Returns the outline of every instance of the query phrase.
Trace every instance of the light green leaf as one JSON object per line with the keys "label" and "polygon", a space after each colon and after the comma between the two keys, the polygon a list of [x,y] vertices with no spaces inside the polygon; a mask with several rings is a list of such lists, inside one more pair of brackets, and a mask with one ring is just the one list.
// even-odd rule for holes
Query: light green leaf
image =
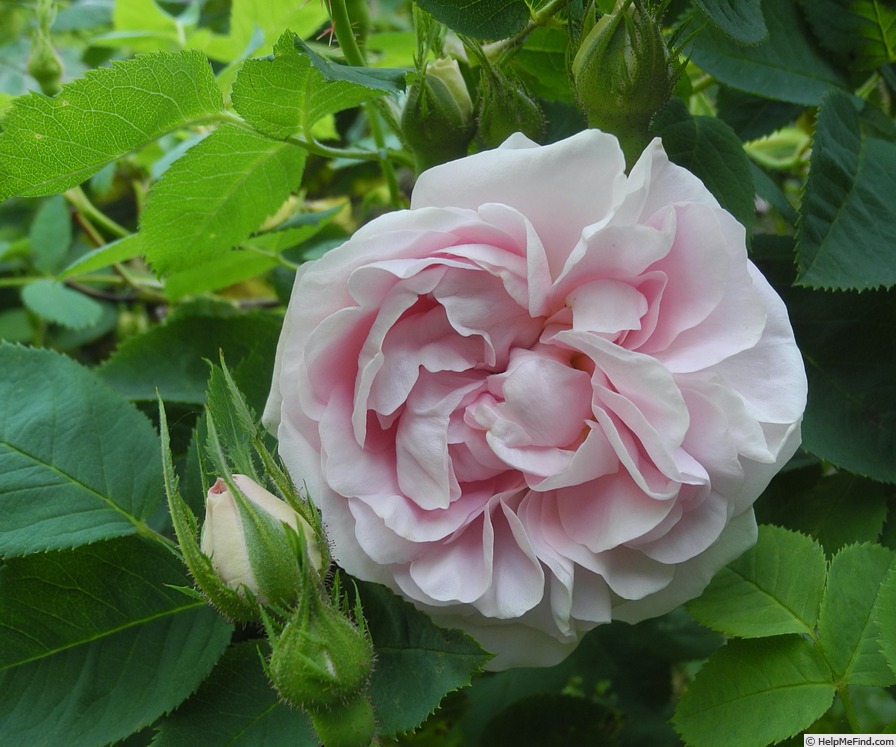
{"label": "light green leaf", "polygon": [[269,216],[273,214],[300,182],[307,152],[297,146],[279,142],[226,124],[192,148],[169,168],[151,192],[141,220],[141,234],[146,257],[158,273],[165,275],[190,268],[226,252],[249,236]]}
{"label": "light green leaf", "polygon": [[165,280],[165,294],[171,301],[228,287],[241,281],[261,275],[277,265],[276,258],[250,251],[232,250],[222,255],[170,275]]}
{"label": "light green leaf", "polygon": [[0,556],[13,557],[21,554],[73,547],[103,539],[146,531],[145,522],[159,504],[161,475],[157,435],[148,420],[89,371],[66,357],[47,351],[0,344],[0,443]]}
{"label": "light green leaf", "polygon": [[143,248],[138,234],[131,234],[123,238],[109,243],[83,255],[73,262],[59,274],[58,279],[63,280],[77,275],[90,273],[140,256]]}
{"label": "light green leaf", "polygon": [[472,677],[491,657],[471,638],[458,630],[449,630],[438,627],[425,615],[384,587],[376,584],[359,584],[361,600],[376,652],[376,663],[369,690],[383,737],[414,729],[434,710],[447,693],[469,685]]}
{"label": "light green leaf", "polygon": [[96,325],[102,317],[102,305],[80,292],[49,279],[42,279],[31,283],[22,289],[22,301],[28,309],[47,321],[75,330],[87,328]]}
{"label": "light green leaf", "polygon": [[156,51],[162,45],[169,46],[175,50],[178,46],[179,33],[183,35],[176,19],[164,10],[153,0],[128,0],[124,2],[119,1],[114,3],[113,22],[116,33],[103,35],[98,40],[102,45],[117,46],[124,45],[137,52]]}
{"label": "light green leaf", "polygon": [[38,554],[6,562],[0,570],[0,678],[0,744],[97,746],[116,741],[150,723],[185,699],[206,676],[229,642],[232,628],[205,605],[167,586],[190,584],[179,561],[166,548],[133,538],[122,538],[67,551]]}
{"label": "light green leaf", "polygon": [[162,134],[211,119],[222,110],[223,103],[207,60],[199,52],[182,52],[177,54],[155,53],[112,64],[112,68],[92,70],[80,79],[64,85],[61,92],[51,99],[36,93],[18,98],[3,120],[3,131],[0,135],[0,202],[12,196],[37,196],[57,193],[81,183],[113,160],[156,139]]}
{"label": "light green leaf", "polygon": [[548,101],[558,101],[574,102],[574,96],[569,83],[568,59],[569,53],[569,34],[565,29],[559,28],[540,27],[536,29],[527,37],[526,42],[515,54],[512,59],[513,68],[521,79],[534,94]]}
{"label": "light green leaf", "polygon": [[689,747],[719,747],[723,745],[742,747],[761,747],[787,738],[808,727],[830,707],[835,691],[831,673],[820,653],[810,642],[801,636],[788,635],[758,640],[733,640],[714,654],[699,672],[678,704],[673,723]]}
{"label": "light green leaf", "polygon": [[275,45],[273,58],[246,61],[235,79],[231,96],[235,109],[255,128],[272,137],[283,139],[300,132],[306,133],[313,124],[327,115],[349,108],[392,91],[400,90],[398,83],[404,75],[404,70],[384,79],[381,70],[335,66],[316,55],[291,32],[285,32]]}
{"label": "light green leaf", "polygon": [[36,213],[29,232],[29,241],[32,252],[35,256],[35,267],[43,272],[54,272],[67,253],[72,241],[72,233],[71,216],[64,198],[60,196],[53,196],[44,201]]}
{"label": "light green leaf", "polygon": [[455,32],[478,39],[494,40],[508,38],[524,28],[530,17],[529,9],[524,0],[416,0],[417,4]]}
{"label": "light green leaf", "polygon": [[715,26],[736,43],[747,46],[761,43],[768,38],[768,30],[762,12],[761,0],[695,0],[695,3],[712,22]]}
{"label": "light green leaf", "polygon": [[688,611],[702,624],[729,635],[751,638],[793,633],[810,634],[814,632],[825,581],[826,566],[824,553],[818,543],[803,535],[773,526],[762,526],[755,546],[717,573],[702,595],[688,604]]}
{"label": "light green leaf", "polygon": [[260,313],[239,314],[226,307],[216,306],[209,309],[187,307],[161,324],[140,335],[127,338],[114,354],[98,369],[98,376],[131,400],[155,401],[157,391],[166,402],[204,403],[209,372],[208,361],[218,361],[222,352],[230,367],[235,368],[243,360],[251,356],[261,356],[265,363],[255,375],[265,387],[269,387],[273,366],[273,359],[281,324],[276,317]]}
{"label": "light green leaf", "polygon": [[317,747],[318,741],[305,714],[278,702],[278,698],[262,668],[258,642],[250,641],[230,647],[199,690],[173,713],[160,722],[152,747],[181,747],[190,743],[207,747],[264,747],[268,745],[289,745],[293,747]]}
{"label": "light green leaf", "polygon": [[878,641],[881,653],[890,668],[891,672],[896,673],[896,568],[891,568],[884,580],[879,591],[877,605],[874,611],[873,617],[879,631]]}
{"label": "light green leaf", "polygon": [[763,3],[765,24],[769,32],[768,40],[758,46],[744,47],[733,44],[729,36],[712,26],[706,25],[696,37],[690,50],[693,62],[726,85],[768,98],[808,105],[817,105],[824,93],[834,88],[846,88],[847,84],[841,75],[815,47],[802,19],[795,0],[777,0]]}
{"label": "light green leaf", "polygon": [[861,134],[859,116],[853,99],[845,93],[832,93],[823,100],[818,117],[811,166],[803,199],[797,251],[799,268],[798,283],[809,287],[841,289],[865,289],[896,284],[896,254],[892,251],[896,241],[896,221],[890,197],[896,190],[896,143]]}
{"label": "light green leaf", "polygon": [[854,685],[890,686],[896,683],[896,677],[881,653],[878,640],[879,629],[873,615],[883,581],[896,565],[896,553],[879,545],[868,543],[844,547],[832,560],[818,623],[818,634],[828,662],[836,678],[841,682]]}

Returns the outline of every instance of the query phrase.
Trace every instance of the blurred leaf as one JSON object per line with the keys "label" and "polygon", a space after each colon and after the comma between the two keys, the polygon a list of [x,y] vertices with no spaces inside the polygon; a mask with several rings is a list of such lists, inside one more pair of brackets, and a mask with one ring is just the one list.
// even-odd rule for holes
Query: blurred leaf
{"label": "blurred leaf", "polygon": [[814,33],[825,47],[844,58],[849,66],[859,72],[868,72],[888,63],[896,61],[896,9],[891,2],[876,0],[815,0],[804,4],[804,11]]}
{"label": "blurred leaf", "polygon": [[868,543],[844,547],[832,560],[828,574],[828,581],[818,620],[818,634],[825,653],[825,657],[838,681],[849,684],[887,686],[896,684],[896,675],[888,666],[880,651],[878,640],[879,629],[873,615],[884,580],[896,564],[896,553],[879,545]]}
{"label": "blurred leaf", "polygon": [[810,635],[814,632],[825,583],[826,565],[824,553],[819,545],[804,535],[773,526],[761,526],[757,544],[717,573],[701,596],[688,604],[688,611],[702,624],[729,635],[751,638],[793,633]]}
{"label": "blurred leaf", "polygon": [[142,246],[139,234],[132,234],[104,245],[80,257],[63,270],[58,277],[60,281],[81,274],[87,274],[106,267],[138,257],[142,251]]}
{"label": "blurred leaf", "polygon": [[181,747],[190,743],[207,747],[264,747],[280,745],[295,747],[317,747],[318,743],[307,717],[302,712],[279,703],[278,698],[262,668],[259,641],[248,641],[229,648],[199,690],[175,711],[160,722],[152,747]]}
{"label": "blurred leaf", "polygon": [[0,135],[0,202],[14,195],[33,196],[53,194],[78,185],[111,161],[154,140],[161,135],[179,128],[206,121],[222,110],[222,101],[207,59],[198,52],[164,53],[159,52],[113,63],[112,68],[91,70],[82,78],[63,86],[62,91],[51,99],[35,92],[17,99],[3,121],[3,131]]}
{"label": "blurred leaf", "polygon": [[61,552],[38,554],[6,562],[0,570],[0,688],[0,742],[7,744],[97,746],[113,742],[148,724],[186,698],[206,676],[229,642],[232,628],[203,603],[172,589],[167,585],[190,585],[179,560],[166,549],[135,538],[124,538]]}
{"label": "blurred leaf", "polygon": [[689,170],[701,179],[723,207],[733,214],[736,219],[749,230],[755,219],[754,194],[751,167],[740,140],[727,124],[715,118],[706,116],[692,116],[680,99],[676,98],[656,117],[651,129],[663,139],[663,145],[671,161]]}
{"label": "blurred leaf", "polygon": [[760,747],[787,738],[808,727],[830,707],[835,691],[829,668],[814,645],[801,636],[788,635],[756,640],[733,640],[714,654],[699,672],[679,702],[674,719],[674,726],[690,747],[717,747],[721,745],[736,745],[740,747]]}
{"label": "blurred leaf", "polygon": [[417,4],[455,32],[477,39],[492,40],[508,38],[524,28],[530,17],[529,9],[524,0],[416,0]]}
{"label": "blurred leaf", "polygon": [[896,673],[896,568],[891,568],[881,585],[878,597],[877,606],[873,614],[873,619],[879,630],[879,636],[878,641],[881,653],[888,665],[891,672]]}
{"label": "blurred leaf", "polygon": [[569,34],[565,29],[546,27],[539,27],[534,30],[512,58],[513,69],[533,94],[541,98],[551,101],[563,101],[573,103],[575,99],[570,84],[567,57],[569,53]]}
{"label": "blurred leaf", "polygon": [[177,19],[164,10],[153,0],[127,0],[127,2],[115,1],[113,14],[114,34],[107,34],[100,37],[99,42],[114,46],[126,46],[137,52],[157,51],[161,46],[170,46],[173,50],[178,46],[179,26]]}
{"label": "blurred leaf", "polygon": [[32,252],[35,257],[34,266],[42,272],[55,272],[64,258],[72,242],[72,233],[71,216],[64,198],[59,194],[44,201],[36,213],[29,232],[29,241]]}
{"label": "blurred leaf", "polygon": [[716,101],[719,118],[729,124],[741,140],[748,141],[768,135],[780,128],[793,122],[803,110],[802,105],[781,101],[777,101],[754,95],[732,88],[721,86]]}
{"label": "blurred leaf", "polygon": [[853,100],[848,94],[832,93],[824,98],[818,116],[811,166],[803,197],[798,245],[799,284],[814,288],[865,289],[896,285],[896,219],[890,197],[896,190],[896,143],[861,134],[859,115]]}
{"label": "blurred leaf", "polygon": [[846,83],[840,74],[815,47],[802,19],[795,0],[777,0],[763,3],[765,24],[769,32],[768,39],[760,45],[745,47],[734,44],[727,34],[707,24],[695,38],[690,51],[693,61],[701,68],[726,85],[767,98],[807,105],[817,105],[823,94],[832,88],[846,88]]}
{"label": "blurred leaf", "polygon": [[67,548],[145,530],[145,521],[160,503],[160,469],[158,437],[148,420],[89,371],[64,356],[44,350],[0,344],[0,423],[0,514],[0,556],[11,557],[28,553]]}
{"label": "blurred leaf", "polygon": [[209,372],[208,361],[218,361],[222,352],[230,367],[238,369],[240,362],[251,357],[261,364],[251,378],[266,392],[270,386],[274,354],[281,324],[277,317],[259,313],[239,314],[218,309],[191,311],[189,307],[176,316],[140,335],[127,338],[114,354],[98,370],[99,376],[129,399],[155,401],[157,393],[167,402],[204,403]]}
{"label": "blurred leaf", "polygon": [[472,677],[491,658],[473,639],[460,631],[437,627],[428,617],[384,587],[377,584],[358,583],[359,593],[376,651],[376,662],[369,690],[382,735],[388,736],[414,729],[436,708],[447,693],[469,685]]}
{"label": "blurred leaf", "polygon": [[400,90],[399,84],[406,71],[392,72],[391,77],[382,75],[387,71],[333,65],[314,53],[291,32],[285,32],[275,44],[273,58],[249,60],[244,63],[233,85],[232,98],[236,111],[258,130],[272,137],[283,139],[298,133],[307,133],[313,124],[327,115],[349,108],[389,92]]}
{"label": "blurred leaf", "polygon": [[142,217],[140,231],[146,257],[160,275],[165,275],[190,268],[226,252],[249,236],[268,216],[273,214],[300,182],[306,154],[303,148],[274,140],[228,125],[220,128],[192,148],[172,165],[152,190]]}
{"label": "blurred leaf", "polygon": [[738,44],[745,46],[759,44],[768,38],[768,30],[762,13],[761,0],[695,0],[695,4],[700,8],[716,27]]}
{"label": "blurred leaf", "polygon": [[98,323],[102,316],[102,305],[82,293],[50,279],[43,279],[32,282],[22,289],[22,301],[28,309],[47,321],[77,330],[91,327]]}

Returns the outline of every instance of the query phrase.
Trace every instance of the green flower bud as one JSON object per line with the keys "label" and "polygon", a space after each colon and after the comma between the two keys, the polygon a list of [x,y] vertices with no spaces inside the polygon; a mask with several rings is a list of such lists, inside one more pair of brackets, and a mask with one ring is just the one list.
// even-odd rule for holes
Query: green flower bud
{"label": "green flower bud", "polygon": [[286,503],[244,475],[233,475],[232,482],[240,492],[233,494],[225,481],[219,478],[207,493],[206,519],[202,529],[200,544],[202,552],[210,558],[213,568],[222,582],[230,588],[242,593],[247,590],[262,604],[289,604],[299,597],[305,584],[305,569],[308,562],[317,571],[321,570],[322,560],[314,532],[310,525]]}
{"label": "green flower bud", "polygon": [[507,76],[487,64],[482,66],[481,91],[481,110],[479,120],[479,134],[486,147],[497,147],[513,133],[521,132],[532,140],[538,141],[544,134],[546,123],[540,107],[520,81]]}
{"label": "green flower bud", "polygon": [[590,126],[612,133],[620,140],[630,166],[649,141],[648,131],[651,119],[670,99],[677,75],[677,70],[662,34],[659,21],[641,0],[618,0],[613,12],[602,16],[585,35],[572,63],[572,72],[576,94]]}
{"label": "green flower bud", "polygon": [[472,101],[456,60],[452,59],[440,59],[427,66],[423,76],[411,86],[402,115],[401,124],[404,139],[414,152],[418,172],[439,164],[465,156],[475,131]]}
{"label": "green flower bud", "polygon": [[313,714],[339,709],[362,697],[372,670],[374,654],[366,629],[353,623],[342,612],[320,598],[316,592],[309,592],[278,638],[272,640],[272,651],[268,671],[272,682],[284,700]]}
{"label": "green flower bud", "polygon": [[42,92],[46,95],[51,96],[59,92],[63,73],[63,66],[60,59],[51,43],[50,36],[50,27],[55,18],[56,12],[55,4],[50,0],[39,0],[36,10],[38,23],[32,34],[31,49],[27,65],[27,71],[39,84]]}
{"label": "green flower bud", "polygon": [[310,714],[312,723],[318,736],[326,747],[369,747],[375,735],[375,723],[373,709],[369,699],[365,695],[355,698],[347,704],[338,706],[330,710]]}

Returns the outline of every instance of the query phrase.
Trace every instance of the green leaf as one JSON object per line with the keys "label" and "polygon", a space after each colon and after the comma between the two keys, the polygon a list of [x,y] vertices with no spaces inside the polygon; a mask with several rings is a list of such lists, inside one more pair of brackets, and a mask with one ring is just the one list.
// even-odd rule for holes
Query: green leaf
{"label": "green leaf", "polygon": [[813,634],[824,589],[826,566],[824,553],[818,543],[803,535],[773,526],[762,526],[757,544],[740,557],[718,572],[702,595],[688,604],[688,611],[701,623],[726,634],[748,638],[771,636],[789,633]]}
{"label": "green leaf", "polygon": [[874,611],[874,620],[879,630],[879,641],[880,651],[887,663],[891,672],[896,673],[896,568],[891,568],[884,580],[879,591],[877,605]]}
{"label": "green leaf", "polygon": [[395,71],[386,77],[381,70],[333,65],[314,53],[291,32],[285,32],[275,44],[273,58],[246,61],[235,79],[231,96],[235,109],[256,129],[272,137],[283,139],[298,133],[308,133],[312,125],[327,115],[356,106],[363,102],[398,90],[405,71]]}
{"label": "green leaf", "polygon": [[740,747],[760,747],[787,738],[808,727],[830,707],[835,691],[830,671],[818,650],[802,636],[788,635],[758,640],[733,640],[713,655],[700,671],[679,702],[674,719],[676,729],[690,747],[717,747],[722,744]]}
{"label": "green leaf", "polygon": [[161,9],[155,0],[128,0],[128,2],[118,2],[114,3],[113,20],[115,33],[105,35],[99,38],[112,46],[126,46],[135,51],[154,51],[167,42],[167,46],[177,47],[179,31],[183,33],[179,26],[177,19]]}
{"label": "green leaf", "polygon": [[896,8],[892,4],[878,0],[853,0],[846,2],[839,0],[817,0],[804,5],[805,14],[815,34],[824,46],[848,62],[849,67],[859,72],[869,72],[885,64],[896,61]]}
{"label": "green leaf", "polygon": [[489,723],[480,742],[493,747],[517,747],[521,745],[538,745],[542,747],[564,745],[599,745],[609,747],[620,744],[612,733],[617,730],[616,715],[607,705],[596,703],[588,699],[564,694],[539,694],[520,699],[496,715]]}
{"label": "green leaf", "polygon": [[232,629],[208,607],[167,586],[189,584],[180,562],[166,548],[134,538],[124,538],[61,552],[38,554],[6,562],[0,571],[0,687],[0,742],[7,744],[61,744],[87,747],[116,741],[150,723],[185,699],[205,677],[229,642]]}
{"label": "green leaf", "polygon": [[294,747],[317,747],[318,743],[307,717],[301,712],[279,703],[262,667],[258,641],[248,641],[229,648],[199,690],[173,713],[160,722],[152,747],[181,747],[190,743],[207,747],[266,747],[270,745],[290,745]]}
{"label": "green leaf", "polygon": [[416,0],[417,4],[455,32],[478,39],[488,40],[505,39],[523,30],[530,17],[529,9],[524,0]]}
{"label": "green leaf", "polygon": [[733,44],[729,36],[709,24],[697,35],[690,50],[692,59],[696,64],[724,84],[767,98],[807,105],[817,105],[823,94],[833,88],[846,88],[846,82],[840,74],[815,47],[802,19],[795,0],[777,0],[763,3],[765,24],[769,32],[768,39],[759,46],[744,47]]}
{"label": "green leaf", "polygon": [[713,117],[691,115],[682,101],[676,98],[658,116],[652,126],[652,130],[663,139],[664,148],[672,161],[686,168],[699,177],[718,200],[749,231],[755,218],[754,195],[751,167],[740,140],[727,124]]}
{"label": "green leaf", "polygon": [[148,420],[89,371],[69,359],[46,350],[0,345],[0,433],[0,554],[6,557],[70,547],[147,530],[144,522],[159,505],[161,476],[157,435]]}
{"label": "green leaf", "polygon": [[762,13],[761,0],[695,0],[695,3],[712,22],[715,26],[736,43],[746,46],[759,44],[768,38],[768,30]]}
{"label": "green leaf", "polygon": [[35,267],[42,272],[54,272],[64,258],[72,242],[72,233],[71,216],[64,198],[60,196],[54,196],[44,201],[36,213],[29,232],[29,241],[32,252],[35,256]]}
{"label": "green leaf", "polygon": [[188,307],[162,324],[140,335],[127,338],[114,354],[98,370],[100,377],[131,400],[154,401],[157,393],[167,402],[204,403],[209,370],[207,361],[218,361],[222,351],[231,368],[238,368],[239,362],[257,354],[264,363],[255,372],[254,378],[267,390],[271,379],[274,353],[281,326],[278,318],[260,313],[238,314],[220,305],[208,309]]}
{"label": "green leaf", "polygon": [[142,246],[139,234],[132,234],[104,245],[80,257],[63,270],[58,277],[60,281],[77,275],[90,273],[110,266],[114,264],[136,258],[142,253]]}
{"label": "green leaf", "polygon": [[798,283],[809,287],[843,289],[865,289],[896,284],[896,258],[892,249],[896,241],[896,221],[890,197],[896,190],[896,143],[861,133],[859,115],[852,97],[844,93],[832,93],[824,98],[819,112],[810,171],[804,192],[797,249],[799,269]]}
{"label": "green leaf", "polygon": [[60,192],[81,183],[108,163],[170,131],[207,121],[222,111],[223,104],[208,62],[199,52],[187,51],[178,53],[153,53],[114,63],[111,68],[92,70],[82,78],[63,86],[61,92],[51,99],[35,92],[17,99],[3,121],[3,131],[0,135],[0,202],[12,196],[40,196]]}
{"label": "green leaf", "polygon": [[277,266],[276,258],[255,252],[235,249],[205,262],[167,276],[165,280],[165,296],[173,301],[225,288],[243,281],[263,274]]}
{"label": "green leaf", "polygon": [[879,545],[869,543],[845,547],[833,558],[828,574],[828,580],[818,622],[818,634],[828,662],[837,680],[845,684],[888,686],[896,684],[896,677],[881,654],[878,641],[879,629],[873,615],[883,581],[896,565],[896,553]]}
{"label": "green leaf", "polygon": [[538,27],[526,39],[525,43],[515,54],[512,59],[512,68],[533,94],[548,101],[559,101],[574,102],[574,97],[570,86],[567,58],[569,54],[569,34],[564,28]]}
{"label": "green leaf", "polygon": [[164,275],[187,269],[225,253],[248,237],[268,216],[273,214],[300,182],[307,152],[297,146],[273,140],[226,124],[192,148],[169,168],[151,192],[141,220],[141,234],[146,257],[158,273]]}
{"label": "green leaf", "polygon": [[719,118],[729,124],[741,140],[748,141],[768,135],[781,128],[792,123],[799,116],[803,109],[800,105],[787,102],[772,100],[753,95],[733,88],[722,86],[719,90],[716,102]]}
{"label": "green leaf", "polygon": [[438,705],[446,693],[470,685],[471,678],[491,657],[470,637],[458,630],[439,628],[425,615],[384,587],[374,584],[358,583],[362,604],[376,651],[376,663],[369,690],[382,735],[389,736],[416,728]]}
{"label": "green leaf", "polygon": [[102,305],[80,292],[49,279],[43,279],[32,282],[22,289],[22,301],[28,309],[47,321],[75,330],[87,328],[96,325],[102,317]]}

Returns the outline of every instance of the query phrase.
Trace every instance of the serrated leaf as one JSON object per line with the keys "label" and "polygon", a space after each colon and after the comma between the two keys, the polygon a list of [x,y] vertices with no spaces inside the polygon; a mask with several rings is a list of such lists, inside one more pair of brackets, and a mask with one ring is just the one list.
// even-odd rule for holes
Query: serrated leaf
{"label": "serrated leaf", "polygon": [[224,106],[208,61],[198,52],[186,51],[177,53],[153,53],[113,63],[111,68],[91,70],[82,78],[63,86],[61,92],[51,99],[35,92],[18,98],[4,118],[0,142],[0,202],[12,196],[37,196],[53,194],[80,184],[108,163],[170,131],[214,119]]}
{"label": "serrated leaf", "polygon": [[0,556],[8,557],[70,547],[145,530],[145,521],[159,505],[160,467],[157,436],[148,420],[89,371],[66,357],[47,351],[0,344],[0,431]]}
{"label": "serrated leaf", "polygon": [[291,32],[286,32],[277,41],[272,58],[246,61],[235,79],[231,96],[236,111],[258,130],[272,137],[283,139],[300,132],[307,134],[312,126],[326,116],[400,89],[399,83],[405,71],[394,71],[388,76],[382,70],[333,65],[314,53]]}
{"label": "serrated leaf", "polygon": [[805,638],[793,635],[756,640],[733,640],[714,654],[699,672],[679,702],[673,721],[676,729],[690,747],[717,747],[721,745],[736,745],[740,747],[760,747],[787,738],[808,727],[831,706],[835,689],[830,671],[818,650]]}
{"label": "serrated leaf", "polygon": [[524,0],[415,0],[418,5],[455,32],[478,39],[491,40],[508,38],[522,30],[530,18],[530,11]]}
{"label": "serrated leaf", "polygon": [[797,250],[799,270],[798,283],[809,287],[843,289],[865,289],[896,284],[896,254],[892,251],[896,240],[896,221],[890,197],[896,190],[896,143],[861,133],[859,116],[853,99],[847,94],[833,93],[825,97],[820,108],[814,141],[812,162],[803,197]]}
{"label": "serrated leaf", "polygon": [[814,632],[825,581],[826,566],[824,553],[818,543],[803,535],[773,526],[762,526],[755,546],[717,573],[702,595],[688,604],[688,611],[704,625],[730,635],[748,638],[762,637],[791,633],[810,634]]}
{"label": "serrated leaf", "polygon": [[877,0],[853,0],[846,2],[835,0],[816,0],[805,4],[804,9],[807,18],[816,36],[825,47],[844,58],[852,69],[861,72],[868,72],[890,62],[896,61],[896,8],[890,3]]}
{"label": "serrated leaf", "polygon": [[735,42],[746,46],[758,44],[767,39],[769,33],[762,12],[761,0],[694,0],[696,4],[718,29]]}
{"label": "serrated leaf", "polygon": [[250,641],[230,647],[200,689],[174,712],[159,723],[152,747],[181,747],[188,744],[200,744],[204,747],[262,747],[281,744],[296,747],[317,747],[318,741],[305,714],[280,703],[262,668],[258,642]]}
{"label": "serrated leaf", "polygon": [[799,116],[803,109],[802,105],[760,97],[735,89],[722,86],[719,90],[716,102],[719,118],[729,124],[741,140],[748,141],[768,135],[792,122]]}
{"label": "serrated leaf", "polygon": [[253,355],[259,355],[264,362],[254,376],[266,390],[269,386],[275,349],[281,325],[278,318],[260,313],[237,314],[215,307],[208,310],[192,310],[188,308],[178,315],[140,335],[128,338],[98,370],[99,376],[131,400],[154,401],[158,393],[167,402],[204,403],[209,370],[207,361],[218,361],[222,352],[230,367],[237,367],[239,362]]}
{"label": "serrated leaf", "polygon": [[750,164],[740,140],[727,124],[713,117],[691,115],[681,100],[676,98],[657,117],[651,129],[662,138],[664,148],[672,161],[686,168],[700,178],[725,209],[732,213],[737,220],[749,230],[755,218],[754,193]]}
{"label": "serrated leaf", "polygon": [[67,551],[33,555],[7,562],[0,571],[0,688],[0,742],[7,744],[63,744],[75,747],[92,747],[114,742],[148,724],[186,698],[204,678],[229,642],[232,628],[206,606],[165,585],[187,583],[181,563],[166,549],[135,538],[122,538]]}
{"label": "serrated leaf", "polygon": [[80,292],[49,279],[43,279],[32,282],[22,289],[22,300],[25,306],[44,320],[75,330],[88,328],[97,324],[102,316],[102,305]]}
{"label": "serrated leaf", "polygon": [[896,684],[896,677],[881,654],[878,641],[879,629],[873,615],[883,581],[896,565],[896,553],[879,545],[869,543],[844,547],[832,560],[828,574],[828,580],[818,622],[818,635],[827,660],[837,680],[845,684],[887,686]]}
{"label": "serrated leaf", "polygon": [[35,256],[34,266],[43,272],[54,272],[67,253],[72,241],[71,217],[65,199],[61,196],[53,196],[44,201],[36,213],[29,231],[29,241],[32,252]]}
{"label": "serrated leaf", "polygon": [[880,587],[877,604],[873,614],[874,619],[879,631],[878,641],[881,653],[888,665],[891,672],[896,673],[896,568],[891,568]]}
{"label": "serrated leaf", "polygon": [[139,234],[131,234],[125,237],[104,245],[80,257],[63,270],[58,277],[60,281],[77,275],[90,273],[140,256],[142,249],[142,245]]}
{"label": "serrated leaf", "polygon": [[706,25],[695,38],[689,50],[693,61],[700,67],[726,85],[767,98],[807,105],[817,105],[822,96],[832,88],[846,88],[847,84],[841,75],[815,47],[794,0],[776,0],[763,3],[764,18],[769,34],[768,39],[760,45],[745,47],[734,44],[726,34],[711,25]]}
{"label": "serrated leaf", "polygon": [[482,650],[474,640],[460,631],[439,628],[425,615],[384,587],[374,584],[358,583],[364,611],[376,651],[376,662],[369,689],[382,735],[388,736],[414,729],[433,711],[447,693],[468,685],[473,675],[492,657]]}
{"label": "serrated leaf", "polygon": [[160,275],[165,275],[190,268],[225,253],[249,236],[270,215],[274,213],[300,182],[306,155],[305,149],[275,140],[226,124],[192,148],[172,165],[152,190],[142,217],[140,231],[146,257]]}

